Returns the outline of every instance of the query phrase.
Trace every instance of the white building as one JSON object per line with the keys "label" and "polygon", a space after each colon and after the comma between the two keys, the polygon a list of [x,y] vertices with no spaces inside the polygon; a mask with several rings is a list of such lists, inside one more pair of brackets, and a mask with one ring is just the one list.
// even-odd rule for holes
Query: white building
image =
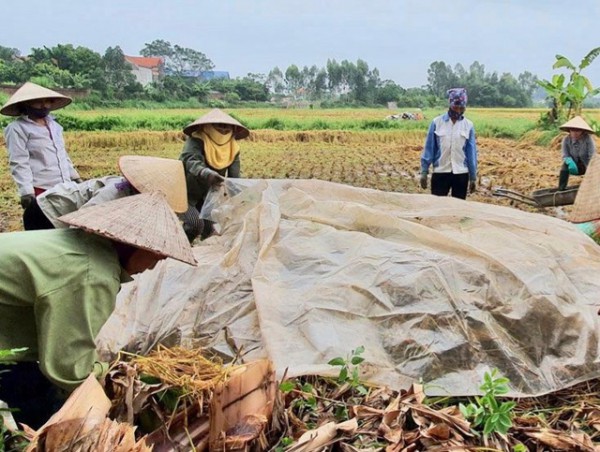
{"label": "white building", "polygon": [[164,63],[163,59],[159,57],[145,57],[129,56],[125,55],[125,60],[130,64],[132,68],[131,70],[138,82],[144,86],[146,86],[159,78],[162,74]]}

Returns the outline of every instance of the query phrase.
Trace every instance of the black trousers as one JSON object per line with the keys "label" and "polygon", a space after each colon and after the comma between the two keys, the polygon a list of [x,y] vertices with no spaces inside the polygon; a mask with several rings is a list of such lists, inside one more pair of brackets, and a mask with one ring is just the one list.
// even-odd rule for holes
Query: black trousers
{"label": "black trousers", "polygon": [[[560,170],[559,177],[559,190],[565,190],[567,187],[570,174],[566,163],[563,163]],[[578,168],[578,175],[583,175],[586,173],[587,167],[581,160],[575,160],[576,164]]]}
{"label": "black trousers", "polygon": [[469,174],[467,173],[462,174],[446,173],[434,173],[432,174],[431,185],[431,194],[438,196],[446,196],[450,193],[452,197],[463,199],[466,199],[469,180]]}
{"label": "black trousers", "polygon": [[25,230],[35,230],[50,229],[54,229],[53,225],[48,219],[43,212],[39,206],[35,198],[28,207],[24,210],[23,215],[23,224]]}
{"label": "black trousers", "polygon": [[18,362],[11,365],[0,364],[0,399],[7,403],[9,407],[17,410],[12,414],[16,421],[26,424],[35,429],[40,427],[57,411],[61,408],[67,397],[66,393],[51,383],[41,372],[37,362]]}

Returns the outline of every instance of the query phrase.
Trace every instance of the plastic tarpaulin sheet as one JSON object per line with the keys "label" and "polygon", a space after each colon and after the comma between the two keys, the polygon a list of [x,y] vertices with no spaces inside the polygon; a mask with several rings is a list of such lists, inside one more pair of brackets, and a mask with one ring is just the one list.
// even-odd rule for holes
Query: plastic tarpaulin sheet
{"label": "plastic tarpaulin sheet", "polygon": [[122,349],[144,354],[157,344],[191,343],[245,359],[270,358],[281,376],[287,368],[288,376],[307,374],[337,375],[338,370],[326,364],[332,357],[345,356],[358,346],[364,346],[366,362],[361,365],[362,379],[403,389],[416,381],[423,381],[427,394],[462,395],[478,394],[484,372],[496,368],[511,381],[511,395],[541,395],[600,375],[598,309],[600,305],[600,247],[570,223],[555,218],[504,207],[435,196],[384,192],[314,180],[228,180],[226,186],[206,202],[221,233],[193,247],[199,266],[195,268],[169,259],[122,287],[115,310],[96,339],[99,349],[106,358]]}

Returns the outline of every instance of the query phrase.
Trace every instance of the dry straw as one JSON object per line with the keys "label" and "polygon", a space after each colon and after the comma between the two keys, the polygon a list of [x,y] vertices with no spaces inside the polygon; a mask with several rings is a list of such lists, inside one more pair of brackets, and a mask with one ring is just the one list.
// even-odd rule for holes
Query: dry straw
{"label": "dry straw", "polygon": [[157,349],[146,356],[136,356],[132,361],[137,367],[141,373],[157,378],[163,383],[167,385],[181,388],[187,393],[196,396],[200,396],[202,392],[212,390],[219,382],[224,381],[233,367],[224,367],[220,360],[205,358],[202,349],[189,349],[181,347],[168,348],[159,345]]}

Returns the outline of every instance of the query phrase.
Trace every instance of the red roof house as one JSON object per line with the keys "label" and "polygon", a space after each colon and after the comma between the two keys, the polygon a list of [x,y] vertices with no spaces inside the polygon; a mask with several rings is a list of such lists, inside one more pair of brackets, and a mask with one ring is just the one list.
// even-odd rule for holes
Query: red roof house
{"label": "red roof house", "polygon": [[132,72],[135,76],[138,82],[145,86],[154,81],[158,80],[163,75],[164,59],[160,57],[152,57],[130,56],[124,55],[125,59],[132,67]]}

